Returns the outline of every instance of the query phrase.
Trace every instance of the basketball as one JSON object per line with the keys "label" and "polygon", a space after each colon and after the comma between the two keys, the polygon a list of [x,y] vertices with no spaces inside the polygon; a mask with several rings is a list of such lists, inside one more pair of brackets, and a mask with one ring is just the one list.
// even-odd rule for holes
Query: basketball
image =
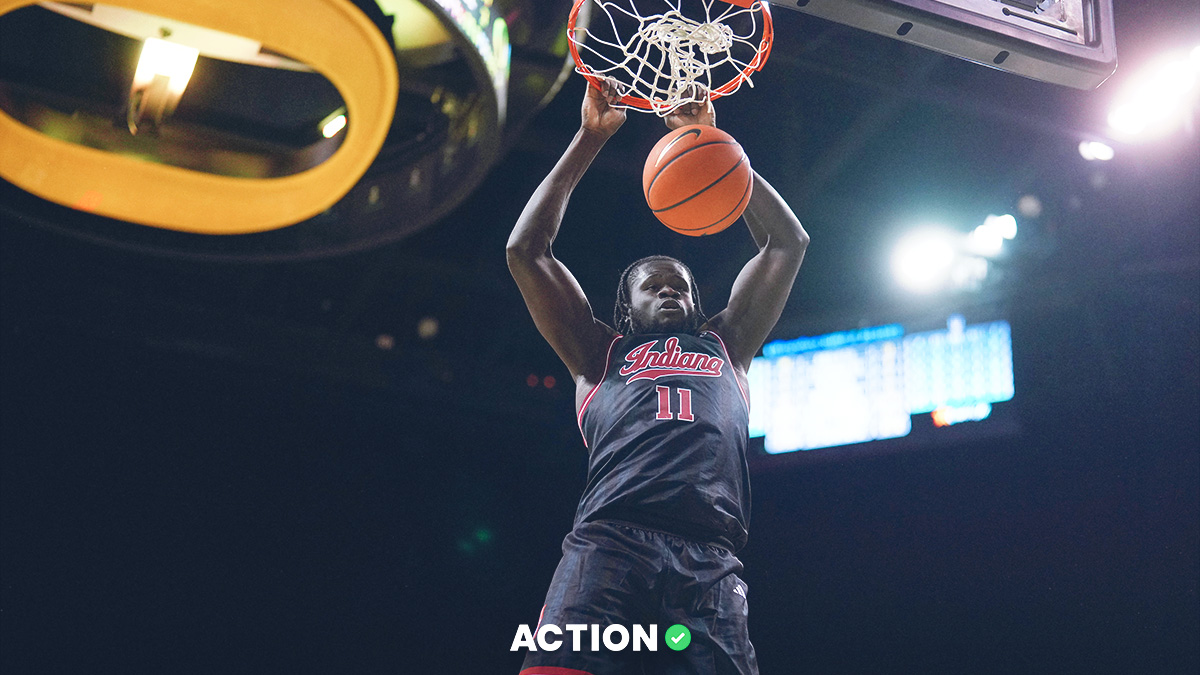
{"label": "basketball", "polygon": [[688,236],[704,236],[722,231],[739,218],[748,204],[752,191],[752,171],[742,147],[728,133],[707,125],[691,125],[678,128],[664,136],[654,147],[646,161],[643,173],[643,187],[647,203],[656,217],[671,230]]}

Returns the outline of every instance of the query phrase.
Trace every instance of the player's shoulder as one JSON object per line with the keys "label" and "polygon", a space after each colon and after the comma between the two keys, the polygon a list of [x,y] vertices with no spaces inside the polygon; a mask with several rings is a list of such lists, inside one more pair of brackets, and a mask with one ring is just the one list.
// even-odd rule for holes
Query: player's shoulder
{"label": "player's shoulder", "polygon": [[[704,323],[700,329],[702,334],[707,333],[720,343],[723,350],[735,366],[741,371],[748,370],[749,362],[761,345],[746,345],[742,344],[746,339],[743,333],[735,323],[729,320],[730,316],[727,311],[723,310]],[[738,355],[743,355],[739,359]]]}
{"label": "player's shoulder", "polygon": [[603,376],[614,348],[625,336],[602,322],[597,321],[595,330],[589,341],[585,370],[582,374],[588,381],[599,381]]}
{"label": "player's shoulder", "polygon": [[698,335],[710,334],[718,336],[722,339],[728,339],[731,333],[736,334],[736,327],[730,324],[728,310],[722,310],[707,320],[698,330]]}

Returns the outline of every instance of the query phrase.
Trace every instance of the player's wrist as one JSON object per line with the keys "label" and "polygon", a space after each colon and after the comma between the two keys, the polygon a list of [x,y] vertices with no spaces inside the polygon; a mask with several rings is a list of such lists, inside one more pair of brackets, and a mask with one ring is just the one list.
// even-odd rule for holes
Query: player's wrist
{"label": "player's wrist", "polygon": [[610,129],[600,126],[591,125],[584,123],[580,128],[579,135],[590,139],[597,140],[602,142],[606,141],[615,133],[616,129]]}

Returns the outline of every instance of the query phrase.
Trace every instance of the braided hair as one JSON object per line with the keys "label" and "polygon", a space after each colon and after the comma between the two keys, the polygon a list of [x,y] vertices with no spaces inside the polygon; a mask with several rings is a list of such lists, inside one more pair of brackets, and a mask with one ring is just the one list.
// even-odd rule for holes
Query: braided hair
{"label": "braided hair", "polygon": [[645,264],[653,262],[667,262],[679,265],[687,274],[691,283],[691,294],[694,310],[688,330],[694,333],[708,320],[702,310],[694,276],[690,269],[681,261],[670,256],[658,255],[653,255],[638,260],[629,265],[621,275],[614,308],[613,323],[615,329],[619,334],[628,335],[635,333],[631,313],[631,305],[629,285],[634,271]]}

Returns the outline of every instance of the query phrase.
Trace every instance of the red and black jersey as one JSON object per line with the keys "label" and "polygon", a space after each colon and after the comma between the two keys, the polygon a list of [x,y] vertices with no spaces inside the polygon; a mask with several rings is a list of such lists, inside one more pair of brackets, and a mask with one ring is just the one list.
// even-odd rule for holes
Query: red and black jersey
{"label": "red and black jersey", "polygon": [[590,453],[587,484],[577,510],[576,525],[595,520],[620,520],[699,541],[719,544],[735,552],[746,543],[751,499],[745,453],[748,436],[748,402],[723,343],[714,332],[698,334],[647,334],[616,337],[610,347],[604,376],[579,407],[579,424]]}

